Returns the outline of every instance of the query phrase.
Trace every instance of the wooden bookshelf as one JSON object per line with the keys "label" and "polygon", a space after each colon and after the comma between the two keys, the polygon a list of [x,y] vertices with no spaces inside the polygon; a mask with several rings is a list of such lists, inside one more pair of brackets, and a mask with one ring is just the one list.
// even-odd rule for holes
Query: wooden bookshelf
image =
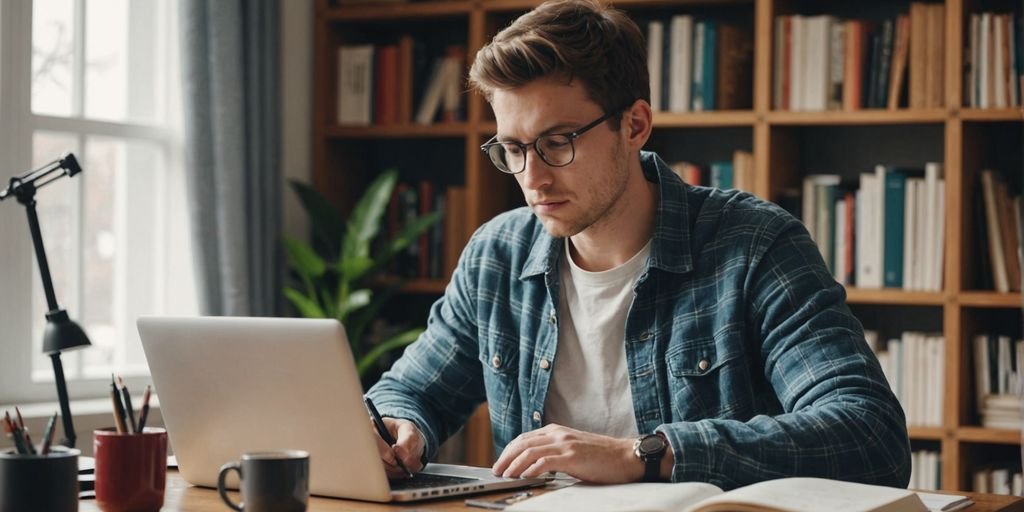
{"label": "wooden bookshelf", "polygon": [[[654,138],[669,146],[686,147],[687,140],[718,141],[753,153],[755,173],[754,193],[774,201],[800,183],[803,175],[871,157],[884,164],[904,147],[916,162],[941,161],[946,179],[946,234],[942,291],[932,292],[848,288],[848,302],[858,310],[891,309],[921,310],[940,318],[937,327],[946,339],[943,425],[908,429],[913,442],[939,447],[943,463],[942,489],[970,491],[972,469],[986,462],[990,445],[1020,445],[1020,431],[980,428],[974,406],[971,338],[996,322],[1016,321],[1015,336],[1020,337],[1021,294],[979,290],[973,279],[973,267],[978,266],[972,192],[980,169],[1003,162],[1024,162],[1020,144],[994,149],[999,133],[1024,127],[1024,108],[980,109],[965,107],[962,78],[964,34],[972,11],[1021,9],[1008,2],[997,0],[940,0],[945,6],[944,94],[941,106],[923,109],[868,109],[856,111],[791,112],[772,109],[774,18],[779,15],[831,13],[849,17],[852,8],[844,2],[814,2],[806,0],[618,0],[615,4],[640,20],[646,15],[687,14],[738,19],[753,31],[752,105],[750,109],[680,114],[656,112]],[[457,31],[471,61],[477,50],[517,15],[539,4],[539,0],[444,0],[339,6],[330,0],[317,0],[315,32],[313,159],[315,186],[343,208],[382,166],[380,154],[400,153],[411,144],[420,152],[436,144],[446,144],[447,156],[427,155],[419,162],[426,170],[467,189],[465,238],[490,217],[522,203],[514,180],[495,171],[477,147],[497,130],[491,109],[481,97],[467,94],[466,121],[425,126],[406,123],[393,126],[341,127],[334,124],[337,47],[350,41],[348,32],[358,33],[359,41],[379,42],[363,26],[382,27],[383,37],[403,30],[428,35],[431,24],[440,24],[441,32]],[[465,461],[486,466],[494,459],[485,405],[467,424]],[[445,280],[417,280],[407,283],[405,292],[418,296],[443,294]],[[908,12],[910,1],[869,0],[856,6],[870,12]],[[713,149],[696,148],[698,159],[722,158]],[[838,147],[812,148],[836,138]],[[877,320],[869,316],[860,318],[868,329]],[[997,150],[1010,153],[1003,158],[990,158]]]}

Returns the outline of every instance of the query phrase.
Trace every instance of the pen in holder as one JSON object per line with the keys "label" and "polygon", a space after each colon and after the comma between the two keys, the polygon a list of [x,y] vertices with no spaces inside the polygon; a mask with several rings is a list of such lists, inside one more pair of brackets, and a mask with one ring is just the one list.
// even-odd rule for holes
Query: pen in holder
{"label": "pen in holder", "polygon": [[114,428],[94,430],[95,484],[96,502],[100,509],[106,511],[132,510],[137,511],[158,511],[163,504],[166,480],[167,448],[168,444],[166,431],[162,428],[146,427],[141,433],[120,433]]}
{"label": "pen in holder", "polygon": [[15,450],[0,451],[0,512],[30,511],[40,511],[73,512],[78,510],[78,462],[79,450],[55,446],[46,454],[20,454]]}

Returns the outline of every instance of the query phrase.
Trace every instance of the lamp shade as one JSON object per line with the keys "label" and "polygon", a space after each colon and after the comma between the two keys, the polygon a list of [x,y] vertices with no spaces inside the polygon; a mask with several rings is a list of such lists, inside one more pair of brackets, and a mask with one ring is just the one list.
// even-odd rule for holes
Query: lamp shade
{"label": "lamp shade", "polygon": [[52,311],[46,314],[47,322],[44,333],[43,352],[48,354],[91,345],[87,335],[79,325],[70,319],[65,310]]}

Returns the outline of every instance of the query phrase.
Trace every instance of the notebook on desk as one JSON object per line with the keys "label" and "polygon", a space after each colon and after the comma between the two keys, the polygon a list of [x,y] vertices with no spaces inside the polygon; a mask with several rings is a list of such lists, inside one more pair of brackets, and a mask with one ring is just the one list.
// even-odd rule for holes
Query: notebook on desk
{"label": "notebook on desk", "polygon": [[137,324],[161,408],[161,412],[183,479],[195,485],[216,487],[219,468],[248,452],[298,448],[310,452],[310,488],[311,494],[374,501],[405,501],[541,485],[544,479],[509,479],[492,476],[490,469],[432,463],[413,479],[389,482],[376,447],[375,433],[362,400],[362,388],[344,329],[336,320],[208,317],[192,318],[148,317],[139,319]]}

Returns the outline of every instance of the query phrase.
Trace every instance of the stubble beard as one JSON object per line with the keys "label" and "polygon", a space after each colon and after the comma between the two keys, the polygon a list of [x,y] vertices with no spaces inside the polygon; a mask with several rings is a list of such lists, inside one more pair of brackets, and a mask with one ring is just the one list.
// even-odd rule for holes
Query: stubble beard
{"label": "stubble beard", "polygon": [[616,181],[597,184],[593,189],[595,192],[590,195],[594,201],[587,210],[581,212],[577,218],[561,220],[551,219],[546,220],[538,216],[551,236],[557,238],[563,238],[575,236],[590,228],[598,227],[615,212],[619,211],[626,206],[619,203],[624,193],[629,179],[626,158],[620,140],[615,144],[611,157],[617,170],[610,177]]}

